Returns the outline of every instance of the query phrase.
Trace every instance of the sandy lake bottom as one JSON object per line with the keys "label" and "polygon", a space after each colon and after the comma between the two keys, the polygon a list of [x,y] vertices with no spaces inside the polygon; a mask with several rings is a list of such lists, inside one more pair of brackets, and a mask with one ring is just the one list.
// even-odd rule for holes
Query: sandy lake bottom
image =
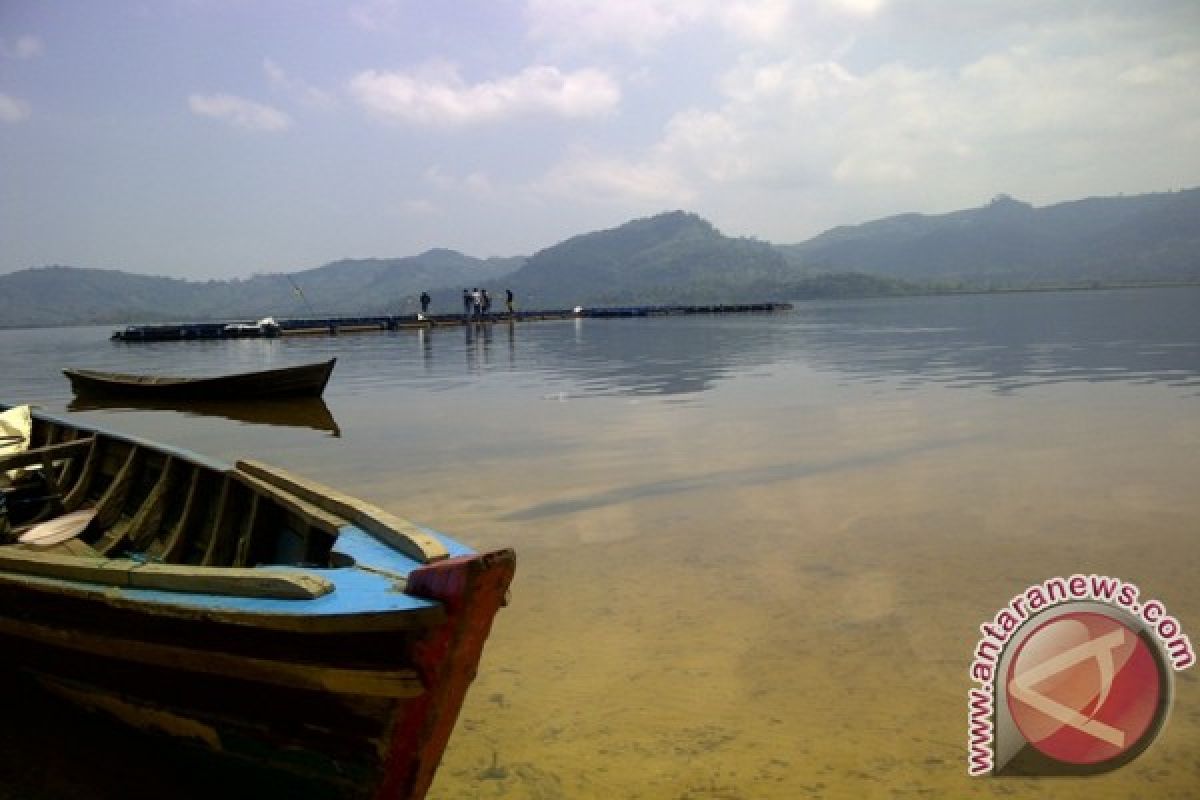
{"label": "sandy lake bottom", "polygon": [[[460,527],[486,532],[486,544],[518,543],[521,561],[512,604],[498,619],[486,659],[434,788],[436,798],[621,798],[987,797],[1188,798],[1200,787],[1200,691],[1194,669],[1177,674],[1176,699],[1167,727],[1149,751],[1124,769],[1091,779],[971,779],[966,775],[966,674],[981,624],[1024,588],[1052,576],[1094,573],[1132,580],[1184,621],[1199,620],[1200,494],[1200,423],[1190,401],[1164,397],[1162,408],[1147,408],[1139,392],[1137,414],[1123,404],[1120,389],[1078,411],[1087,386],[1046,392],[1010,414],[965,396],[920,402],[902,396],[831,411],[826,418],[676,429],[646,452],[641,476],[614,469],[583,446],[567,471],[555,463],[520,467],[534,485],[575,500],[548,509],[511,486],[481,487],[502,506],[466,510]],[[740,464],[722,454],[765,451],[772,457]],[[640,434],[626,429],[614,436],[636,449]],[[476,514],[501,521],[477,526]]]}

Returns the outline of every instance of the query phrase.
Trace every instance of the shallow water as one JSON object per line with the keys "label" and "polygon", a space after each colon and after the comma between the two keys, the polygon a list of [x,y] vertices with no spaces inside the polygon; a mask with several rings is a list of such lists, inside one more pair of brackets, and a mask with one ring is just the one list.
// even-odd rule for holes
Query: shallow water
{"label": "shallow water", "polygon": [[[511,545],[520,553],[512,603],[500,616],[432,793],[435,798],[756,798],[962,796],[1075,797],[1193,797],[1200,782],[1200,692],[1195,669],[1177,674],[1172,718],[1152,749],[1122,770],[1089,780],[967,779],[965,759],[967,670],[981,624],[1024,587],[1054,575],[1092,572],[1123,577],[1154,594],[1200,642],[1200,542],[1200,290],[1174,289],[924,298],[801,305],[792,314],[557,322],[331,338],[136,345],[109,343],[106,329],[0,331],[0,397],[62,411],[71,400],[60,366],[201,374],[340,358],[324,402],[335,427],[307,424],[291,411],[272,424],[197,413],[104,409],[79,412],[104,426],[178,444],[224,460],[253,455],[344,488],[482,548]],[[59,796],[82,784],[26,775],[17,796]],[[88,783],[91,796],[121,797],[113,775]]]}

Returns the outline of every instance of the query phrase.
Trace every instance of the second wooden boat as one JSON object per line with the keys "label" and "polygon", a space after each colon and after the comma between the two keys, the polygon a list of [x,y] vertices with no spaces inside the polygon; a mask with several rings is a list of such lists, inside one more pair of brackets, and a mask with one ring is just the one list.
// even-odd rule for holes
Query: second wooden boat
{"label": "second wooden boat", "polygon": [[253,461],[226,466],[192,453],[36,413],[22,450],[0,456],[0,563],[0,648],[6,666],[24,670],[55,694],[149,732],[168,735],[261,770],[313,783],[340,797],[409,800],[425,796],[515,570],[512,550],[479,553],[443,535],[306,479]]}
{"label": "second wooden boat", "polygon": [[82,369],[63,369],[74,391],[79,396],[137,397],[145,399],[210,400],[244,400],[267,397],[321,396],[335,365],[336,358],[323,362],[266,370],[215,376],[190,377],[116,373]]}

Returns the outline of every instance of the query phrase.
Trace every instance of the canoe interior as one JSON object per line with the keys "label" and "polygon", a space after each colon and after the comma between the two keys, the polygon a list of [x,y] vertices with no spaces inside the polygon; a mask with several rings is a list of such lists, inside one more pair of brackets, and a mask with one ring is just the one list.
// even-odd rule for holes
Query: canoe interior
{"label": "canoe interior", "polygon": [[319,516],[306,515],[252,489],[233,472],[101,432],[82,431],[58,420],[36,417],[30,444],[31,450],[63,445],[47,463],[19,475],[5,491],[9,519],[16,532],[41,521],[84,508],[95,508],[97,517],[70,546],[73,555],[128,556],[168,564],[220,567],[250,567],[273,564],[331,567],[331,550],[338,534],[333,523]]}

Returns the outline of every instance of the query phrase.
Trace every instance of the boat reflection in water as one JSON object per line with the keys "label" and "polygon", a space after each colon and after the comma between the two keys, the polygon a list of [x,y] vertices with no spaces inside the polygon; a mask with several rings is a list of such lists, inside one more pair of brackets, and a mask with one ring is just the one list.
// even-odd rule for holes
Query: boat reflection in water
{"label": "boat reflection in water", "polygon": [[341,431],[332,413],[324,400],[318,397],[284,398],[245,402],[220,400],[186,401],[147,400],[129,397],[88,397],[77,398],[69,403],[67,410],[73,412],[104,410],[163,411],[177,411],[189,416],[214,417],[250,424],[286,427],[307,428],[328,433],[334,437],[340,437]]}

